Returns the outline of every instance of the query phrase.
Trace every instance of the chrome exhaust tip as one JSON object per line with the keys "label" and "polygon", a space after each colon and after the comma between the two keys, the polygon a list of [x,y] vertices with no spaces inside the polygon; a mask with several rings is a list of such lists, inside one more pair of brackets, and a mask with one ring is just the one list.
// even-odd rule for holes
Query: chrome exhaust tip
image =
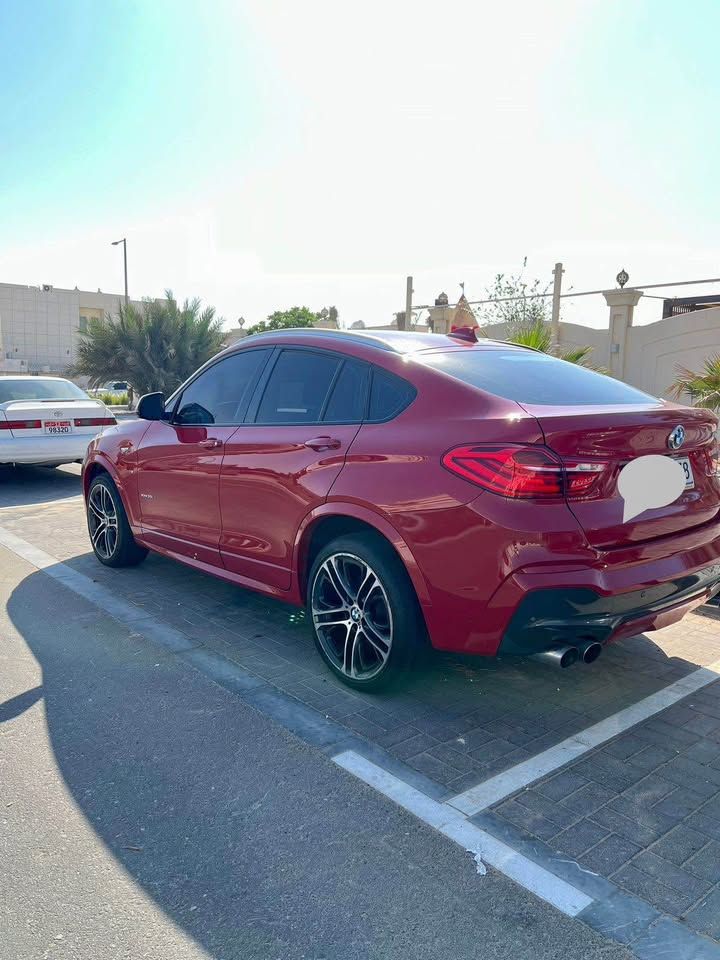
{"label": "chrome exhaust tip", "polygon": [[592,663],[598,659],[603,651],[602,644],[594,640],[578,643],[578,647],[581,659],[586,664]]}
{"label": "chrome exhaust tip", "polygon": [[561,669],[565,669],[575,664],[578,660],[580,656],[579,650],[572,646],[564,645],[551,648],[547,650],[534,654],[531,658],[541,662]]}

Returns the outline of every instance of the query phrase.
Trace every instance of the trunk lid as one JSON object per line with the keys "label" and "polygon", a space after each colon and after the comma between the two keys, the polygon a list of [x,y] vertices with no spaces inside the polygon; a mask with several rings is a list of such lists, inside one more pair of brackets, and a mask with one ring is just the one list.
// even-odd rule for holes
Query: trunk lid
{"label": "trunk lid", "polygon": [[[560,456],[571,470],[573,462],[585,462],[602,468],[591,488],[583,495],[569,496],[568,503],[583,529],[590,544],[605,549],[670,535],[704,524],[716,517],[720,508],[720,484],[713,457],[716,450],[717,418],[708,410],[688,408],[661,401],[661,404],[566,407],[553,407],[523,404],[524,408],[538,419],[545,436],[546,445]],[[624,501],[618,490],[618,477],[622,468],[633,459],[651,454],[688,459],[694,484],[686,488],[676,501],[668,505],[652,508],[623,522]],[[669,436],[678,425],[684,427],[685,439],[677,450],[669,447]]]}
{"label": "trunk lid", "polygon": [[105,428],[115,423],[115,419],[102,402],[88,398],[75,400],[13,400],[0,404],[0,439],[5,431],[14,438],[37,437],[51,435],[81,434],[89,437],[97,435]]}

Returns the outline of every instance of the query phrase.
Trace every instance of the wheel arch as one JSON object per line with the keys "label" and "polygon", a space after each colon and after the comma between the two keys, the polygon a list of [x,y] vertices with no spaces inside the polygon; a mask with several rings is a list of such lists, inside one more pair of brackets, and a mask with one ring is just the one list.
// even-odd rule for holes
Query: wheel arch
{"label": "wheel arch", "polygon": [[90,485],[95,477],[102,473],[109,475],[115,486],[125,509],[131,527],[136,534],[139,530],[132,504],[128,503],[129,493],[125,487],[113,462],[100,453],[96,453],[93,458],[85,467],[82,474],[83,494],[86,501],[89,493]]}
{"label": "wheel arch", "polygon": [[83,487],[83,493],[86,500],[89,494],[90,486],[94,478],[102,473],[108,474],[117,487],[117,478],[110,466],[110,465],[98,460],[93,460],[83,471],[82,477]]}
{"label": "wheel arch", "polygon": [[298,531],[295,544],[293,569],[298,602],[304,603],[309,572],[317,552],[332,539],[345,534],[370,531],[380,535],[393,549],[401,561],[415,590],[421,609],[431,603],[426,581],[409,546],[394,527],[384,518],[363,507],[352,504],[328,503],[308,515]]}

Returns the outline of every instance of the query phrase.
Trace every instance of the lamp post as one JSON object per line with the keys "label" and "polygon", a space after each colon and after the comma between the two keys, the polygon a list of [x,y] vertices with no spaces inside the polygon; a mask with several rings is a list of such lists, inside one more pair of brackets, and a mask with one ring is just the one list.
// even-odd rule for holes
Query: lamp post
{"label": "lamp post", "polygon": [[[122,238],[121,240],[111,242],[113,246],[118,245],[122,243],[123,247],[124,269],[124,296],[125,306],[128,307],[128,286],[127,263],[127,249],[126,238]],[[134,407],[134,393],[132,385],[128,381],[128,405],[131,411]]]}
{"label": "lamp post", "polygon": [[125,304],[127,307],[128,301],[128,286],[127,263],[127,251],[126,238],[122,238],[121,240],[111,242],[113,246],[118,245],[122,243],[123,247],[124,265],[124,274]]}

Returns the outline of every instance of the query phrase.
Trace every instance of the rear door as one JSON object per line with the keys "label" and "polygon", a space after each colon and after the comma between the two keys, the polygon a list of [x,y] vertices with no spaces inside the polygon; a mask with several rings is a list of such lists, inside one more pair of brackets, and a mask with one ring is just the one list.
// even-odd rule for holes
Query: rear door
{"label": "rear door", "polygon": [[365,413],[369,365],[331,352],[288,347],[279,350],[244,425],[238,428],[226,444],[220,483],[220,506],[222,517],[221,555],[226,568],[247,579],[283,591],[291,586],[292,553],[298,527],[309,511],[324,502],[345,461],[346,453],[358,430]]}

